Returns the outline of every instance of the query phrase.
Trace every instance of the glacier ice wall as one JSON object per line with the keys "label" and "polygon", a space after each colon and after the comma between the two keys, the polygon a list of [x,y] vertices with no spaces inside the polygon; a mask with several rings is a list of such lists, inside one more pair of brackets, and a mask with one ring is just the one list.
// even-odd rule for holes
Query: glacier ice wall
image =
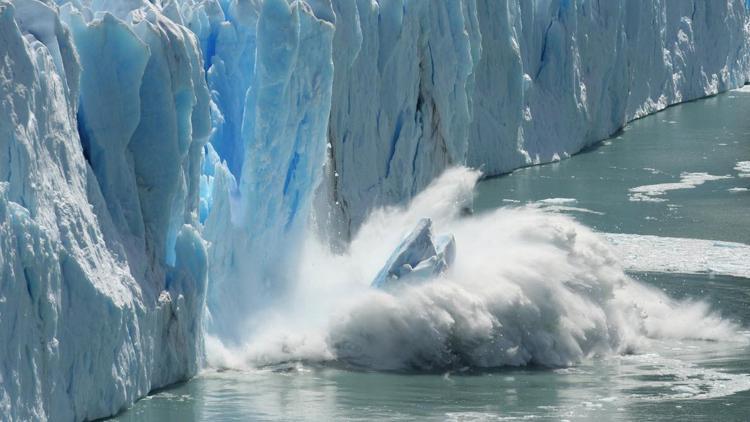
{"label": "glacier ice wall", "polygon": [[[206,285],[207,255],[196,221],[201,150],[209,134],[208,94],[196,40],[192,33],[164,18],[158,9],[146,2],[116,2],[116,7],[99,2],[86,6],[69,4],[58,7],[35,0],[0,2],[0,215],[0,412],[5,420],[82,420],[110,416],[155,388],[188,378],[198,370],[202,347],[201,326]],[[113,13],[99,13],[101,6]]]}
{"label": "glacier ice wall", "polygon": [[349,237],[374,205],[399,203],[417,193],[447,166],[465,164],[482,169],[486,175],[497,175],[520,167],[561,159],[613,134],[627,122],[679,102],[702,97],[740,86],[748,79],[747,14],[742,1],[670,1],[648,0],[595,2],[584,0],[468,0],[452,2],[382,1],[332,1],[338,20],[334,45],[335,79],[329,133],[331,155],[328,188],[336,228]]}

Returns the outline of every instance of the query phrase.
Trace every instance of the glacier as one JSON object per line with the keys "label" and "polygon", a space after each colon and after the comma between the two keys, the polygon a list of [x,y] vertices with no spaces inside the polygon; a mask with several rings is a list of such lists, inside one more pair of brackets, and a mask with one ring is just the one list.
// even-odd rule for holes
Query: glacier
{"label": "glacier", "polygon": [[0,413],[10,420],[85,420],[112,415],[152,390],[193,376],[202,364],[204,331],[231,345],[264,324],[252,316],[275,305],[301,273],[298,262],[311,229],[338,250],[345,250],[374,208],[407,203],[450,167],[466,165],[493,176],[521,167],[559,160],[613,134],[630,121],[675,104],[743,86],[750,78],[750,18],[743,0],[714,1],[464,0],[0,0],[0,331]]}
{"label": "glacier", "polygon": [[53,5],[34,0],[0,2],[0,164],[0,275],[0,412],[3,420],[86,420],[112,415],[153,389],[189,378],[199,369],[203,346],[201,333],[208,265],[205,244],[196,221],[200,153],[210,131],[208,97],[195,36],[189,31],[164,18],[160,11],[146,2],[129,12],[106,5],[110,12]]}

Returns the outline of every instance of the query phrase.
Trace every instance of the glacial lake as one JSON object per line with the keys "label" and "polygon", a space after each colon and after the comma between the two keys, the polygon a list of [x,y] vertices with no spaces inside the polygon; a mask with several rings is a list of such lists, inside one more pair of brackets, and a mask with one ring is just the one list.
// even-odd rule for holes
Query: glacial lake
{"label": "glacial lake", "polygon": [[[744,342],[660,340],[638,354],[593,358],[569,369],[519,368],[432,374],[412,374],[353,371],[303,364],[244,371],[208,371],[191,381],[154,393],[114,419],[119,421],[374,420],[501,420],[580,421],[685,420],[746,421],[750,414],[750,347]],[[600,232],[750,243],[750,173],[741,163],[750,159],[750,92],[734,91],[714,97],[680,105],[634,122],[615,137],[561,162],[518,170],[509,175],[488,179],[478,185],[474,211],[537,204],[569,215]],[[724,318],[750,328],[750,279],[725,275],[635,272],[630,275],[675,297],[707,301]],[[741,335],[750,337],[747,327]]]}

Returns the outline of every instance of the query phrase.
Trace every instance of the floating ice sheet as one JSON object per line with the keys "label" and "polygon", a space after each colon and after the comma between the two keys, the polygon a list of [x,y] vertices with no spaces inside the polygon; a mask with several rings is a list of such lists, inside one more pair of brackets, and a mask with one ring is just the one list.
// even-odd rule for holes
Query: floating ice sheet
{"label": "floating ice sheet", "polygon": [[651,235],[617,234],[608,233],[603,236],[617,249],[626,269],[634,271],[644,271],[686,273],[709,273],[739,277],[750,278],[750,245],[739,243],[709,240],[652,236]]}

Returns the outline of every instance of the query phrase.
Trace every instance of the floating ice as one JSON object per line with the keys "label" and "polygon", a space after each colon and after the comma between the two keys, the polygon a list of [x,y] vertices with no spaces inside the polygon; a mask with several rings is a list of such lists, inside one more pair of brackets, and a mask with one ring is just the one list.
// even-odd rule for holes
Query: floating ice
{"label": "floating ice", "polygon": [[455,239],[450,235],[444,235],[434,238],[432,231],[432,220],[425,218],[419,221],[414,229],[401,243],[378,274],[371,285],[376,288],[387,288],[392,286],[397,282],[420,280],[428,280],[445,272],[455,258]]}
{"label": "floating ice", "polygon": [[750,178],[750,161],[740,161],[742,162],[737,162],[734,168],[739,174],[737,175],[741,178]]}
{"label": "floating ice", "polygon": [[662,197],[670,191],[685,189],[692,189],[703,184],[708,181],[727,179],[732,177],[728,175],[719,176],[706,173],[693,173],[683,172],[679,182],[657,184],[640,186],[629,189],[629,200],[636,202],[640,201],[645,202],[665,202],[668,200]]}
{"label": "floating ice", "polygon": [[[567,364],[598,350],[617,349],[622,343],[606,327],[637,327],[618,319],[618,312],[634,307],[612,305],[608,291],[621,285],[617,277],[587,280],[599,268],[602,251],[584,230],[542,212],[508,211],[507,224],[491,236],[480,230],[481,217],[465,225],[455,222],[462,209],[444,201],[464,200],[476,174],[455,169],[425,196],[417,195],[449,166],[469,164],[493,174],[566,156],[618,130],[625,122],[673,104],[744,85],[748,76],[747,13],[740,0],[721,2],[647,0],[622,2],[465,0],[437,2],[394,1],[55,0],[0,0],[0,246],[0,316],[13,322],[0,324],[0,411],[11,419],[91,419],[112,414],[152,389],[192,375],[200,362],[204,279],[210,267],[209,325],[215,333],[240,343],[267,324],[253,312],[287,311],[280,321],[290,321],[306,300],[282,306],[298,279],[327,272],[306,262],[306,229],[315,208],[314,223],[344,250],[348,239],[370,239],[366,257],[356,242],[348,248],[347,275],[366,291],[326,290],[322,280],[316,288],[331,297],[317,297],[307,317],[313,323],[328,300],[364,301],[316,342],[307,342],[299,356],[330,356],[375,367],[437,367],[465,361],[478,366],[521,363]],[[366,286],[390,255],[397,236],[427,215],[437,228],[478,246],[459,252],[444,284],[428,282],[408,287],[402,298]],[[381,205],[402,204],[415,196],[410,209],[373,211]],[[532,244],[550,252],[551,261],[534,261]],[[580,251],[590,262],[575,270],[570,251]],[[493,264],[478,274],[469,263],[480,257]],[[593,289],[585,295],[564,283],[573,280]],[[359,329],[372,314],[391,319]],[[369,346],[367,334],[381,334],[382,345]],[[509,254],[524,252],[508,262],[505,247],[521,241]],[[402,339],[409,341],[401,356],[393,353]],[[679,313],[679,305],[669,304],[663,314]]]}
{"label": "floating ice", "polygon": [[664,237],[645,235],[619,234],[608,233],[603,236],[614,246],[626,269],[633,271],[671,272],[678,273],[705,273],[750,278],[750,245],[740,243],[708,240]]}
{"label": "floating ice", "polygon": [[557,212],[576,212],[600,215],[604,215],[604,213],[586,208],[571,206],[577,204],[577,200],[573,198],[548,198],[537,201],[530,202],[526,205],[532,208],[539,208],[546,211]]}

